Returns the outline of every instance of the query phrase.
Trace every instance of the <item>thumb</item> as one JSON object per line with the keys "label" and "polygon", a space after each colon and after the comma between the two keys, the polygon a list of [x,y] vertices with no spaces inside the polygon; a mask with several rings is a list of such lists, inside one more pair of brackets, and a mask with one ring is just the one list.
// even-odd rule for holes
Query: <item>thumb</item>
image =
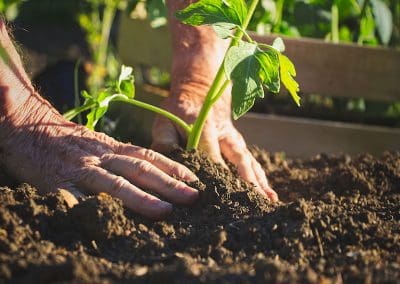
{"label": "thumb", "polygon": [[169,120],[163,117],[157,116],[153,125],[152,132],[152,143],[151,148],[158,152],[163,153],[167,153],[171,152],[179,146],[179,134],[176,128],[173,123]]}
{"label": "thumb", "polygon": [[219,143],[218,134],[216,129],[212,127],[205,127],[201,136],[199,145],[199,149],[208,154],[208,155],[214,162],[219,163],[224,167],[227,168],[227,166],[221,154],[221,151]]}

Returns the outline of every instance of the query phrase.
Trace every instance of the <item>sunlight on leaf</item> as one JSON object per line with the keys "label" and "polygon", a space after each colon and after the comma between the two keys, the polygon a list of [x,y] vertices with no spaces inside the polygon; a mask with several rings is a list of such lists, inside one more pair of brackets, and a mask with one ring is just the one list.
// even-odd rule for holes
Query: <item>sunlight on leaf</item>
{"label": "sunlight on leaf", "polygon": [[295,67],[288,57],[284,56],[286,55],[279,54],[280,68],[280,74],[281,80],[283,84],[289,92],[297,105],[300,106],[300,98],[297,93],[298,91],[299,93],[299,84],[292,78],[296,76],[296,74]]}
{"label": "sunlight on leaf", "polygon": [[219,36],[226,39],[229,35],[231,30],[236,26],[241,26],[247,14],[247,7],[244,0],[201,0],[190,5],[184,9],[176,12],[176,17],[185,24],[196,26],[203,25],[212,25]]}
{"label": "sunlight on leaf", "polygon": [[237,119],[249,110],[254,104],[255,99],[264,97],[263,83],[270,91],[276,92],[279,91],[279,62],[277,52],[271,51],[263,51],[258,48],[257,44],[240,41],[238,46],[234,46],[230,48],[225,58],[224,67],[226,76],[233,81],[232,94],[232,106],[233,118]]}

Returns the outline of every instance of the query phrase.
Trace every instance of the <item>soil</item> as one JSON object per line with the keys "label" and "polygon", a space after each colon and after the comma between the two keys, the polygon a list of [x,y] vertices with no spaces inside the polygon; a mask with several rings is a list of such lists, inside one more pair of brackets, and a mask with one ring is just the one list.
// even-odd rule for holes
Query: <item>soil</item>
{"label": "soil", "polygon": [[16,185],[1,173],[0,202],[0,283],[101,282],[139,282],[186,283],[190,282],[219,283],[284,283],[288,282],[311,283],[400,283],[400,152],[385,153],[379,158],[363,155],[357,157],[320,155],[306,160],[289,160],[278,154],[271,155],[257,149],[252,150],[268,173],[270,182],[277,191],[281,199],[280,204],[270,204],[254,192],[251,186],[242,181],[235,172],[229,172],[197,153],[176,152],[174,157],[194,170],[204,184],[195,184],[201,192],[199,201],[191,207],[176,208],[166,220],[153,222],[134,214],[123,207],[120,201],[103,194],[88,197],[70,210],[61,196],[53,193],[42,196],[28,184]]}

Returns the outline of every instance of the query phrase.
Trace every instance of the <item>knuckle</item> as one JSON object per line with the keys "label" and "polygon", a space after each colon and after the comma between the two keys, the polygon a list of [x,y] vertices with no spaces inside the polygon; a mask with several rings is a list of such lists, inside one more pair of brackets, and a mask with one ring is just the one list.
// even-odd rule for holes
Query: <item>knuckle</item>
{"label": "knuckle", "polygon": [[117,176],[112,182],[110,186],[110,192],[115,194],[121,192],[126,185],[127,185],[127,181],[121,177]]}
{"label": "knuckle", "polygon": [[180,183],[177,181],[171,178],[171,179],[166,180],[165,182],[165,186],[169,189],[171,190],[176,189],[180,186]]}
{"label": "knuckle", "polygon": [[180,177],[181,178],[182,178],[188,175],[189,170],[179,165],[175,165],[175,168],[174,166],[173,170],[176,176]]}
{"label": "knuckle", "polygon": [[153,167],[152,164],[146,161],[142,161],[142,160],[140,161],[135,161],[133,165],[133,169],[132,169],[135,174],[141,174],[146,173],[152,171]]}
{"label": "knuckle", "polygon": [[135,153],[140,149],[138,146],[133,145],[129,143],[118,143],[117,147],[116,145],[115,153],[122,155],[125,155]]}
{"label": "knuckle", "polygon": [[80,156],[78,159],[79,166],[82,168],[88,168],[86,167],[96,166],[100,164],[100,158],[95,156],[89,155],[82,155],[84,156]]}
{"label": "knuckle", "polygon": [[238,164],[245,165],[250,165],[251,163],[250,157],[247,155],[243,153],[237,152],[237,154],[236,155]]}
{"label": "knuckle", "polygon": [[142,151],[144,159],[148,161],[152,161],[156,160],[157,156],[156,152],[153,151],[149,149],[143,149]]}
{"label": "knuckle", "polygon": [[147,208],[152,208],[157,207],[160,201],[155,197],[149,194],[146,194],[140,197],[140,199],[141,203]]}
{"label": "knuckle", "polygon": [[106,154],[101,155],[100,159],[102,163],[102,164],[106,164],[110,162],[114,159],[115,155],[113,154],[106,153]]}

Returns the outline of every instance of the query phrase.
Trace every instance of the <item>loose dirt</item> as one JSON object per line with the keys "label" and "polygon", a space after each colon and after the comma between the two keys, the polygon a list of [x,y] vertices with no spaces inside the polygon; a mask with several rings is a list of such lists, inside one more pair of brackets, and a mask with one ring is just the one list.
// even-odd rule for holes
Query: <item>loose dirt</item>
{"label": "loose dirt", "polygon": [[270,182],[281,198],[280,204],[270,204],[260,197],[233,172],[229,172],[196,153],[176,152],[174,157],[192,169],[202,182],[195,185],[201,190],[199,201],[191,207],[176,208],[165,221],[152,222],[130,212],[122,206],[121,202],[105,194],[88,197],[70,210],[60,194],[38,195],[35,189],[26,184],[16,185],[0,173],[0,232],[0,282],[41,282],[136,282],[185,283],[191,282],[244,283],[283,283],[288,282],[311,283],[400,283],[400,153],[385,153],[378,159],[368,155],[353,157],[320,155],[307,160],[287,160],[278,154],[272,155],[254,148],[254,154],[268,172]]}

